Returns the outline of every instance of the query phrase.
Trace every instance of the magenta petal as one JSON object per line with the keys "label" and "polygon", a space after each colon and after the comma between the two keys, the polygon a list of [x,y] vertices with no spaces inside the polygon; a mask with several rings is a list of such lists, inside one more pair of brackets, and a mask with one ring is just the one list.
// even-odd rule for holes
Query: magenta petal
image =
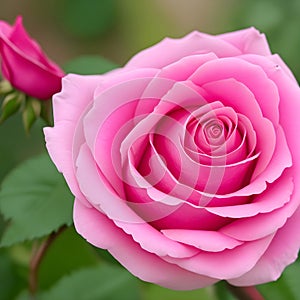
{"label": "magenta petal", "polygon": [[57,72],[63,76],[62,70],[55,64],[48,59],[37,42],[31,38],[23,27],[22,18],[20,15],[16,20],[16,21],[8,37],[11,42],[29,59],[35,61],[35,63],[40,64],[40,63],[54,72]]}
{"label": "magenta petal", "polygon": [[138,243],[134,242],[131,236],[126,234],[104,215],[95,209],[92,208],[88,209],[79,202],[75,200],[74,211],[74,223],[77,231],[91,243],[97,247],[108,249],[111,254],[127,269],[136,276],[143,280],[164,286],[165,287],[176,290],[184,290],[201,288],[215,283],[217,280],[206,276],[202,276],[185,270],[174,264],[169,264],[156,255],[143,250]]}

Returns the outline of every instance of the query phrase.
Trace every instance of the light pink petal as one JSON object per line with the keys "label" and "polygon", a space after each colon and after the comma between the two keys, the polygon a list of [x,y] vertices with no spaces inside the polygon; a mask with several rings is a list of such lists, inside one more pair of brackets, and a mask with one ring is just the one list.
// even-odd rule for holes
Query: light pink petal
{"label": "light pink petal", "polygon": [[231,238],[220,232],[216,231],[191,230],[186,229],[167,229],[162,231],[162,233],[169,238],[176,241],[189,245],[193,246],[204,251],[213,252],[218,252],[222,251],[226,249],[232,249],[242,244],[242,242],[235,239]]}
{"label": "light pink petal", "polygon": [[76,159],[78,149],[84,142],[84,140],[75,140],[75,150],[74,147],[74,137],[79,121],[92,100],[94,90],[99,81],[101,81],[102,76],[91,76],[67,75],[63,80],[63,86],[62,91],[54,96],[53,101],[53,107],[55,126],[52,128],[48,127],[44,129],[47,149],[52,159],[59,171],[63,173],[68,184],[73,194],[82,201],[87,204],[85,198],[82,194],[78,186],[77,180],[75,177],[75,164],[74,159]]}
{"label": "light pink petal", "polygon": [[190,77],[197,69],[200,66],[208,61],[212,60],[217,59],[217,56],[213,53],[209,53],[205,54],[201,54],[197,55],[186,56],[175,62],[162,68],[160,72],[158,73],[158,77],[172,79],[178,81],[183,81]]}
{"label": "light pink petal", "polygon": [[[288,176],[285,172],[275,183],[269,184],[266,190],[262,194],[254,195],[254,199],[251,203],[240,205],[227,206],[219,207],[208,207],[207,210],[213,213],[224,217],[239,218],[252,217],[260,213],[267,213],[282,207],[290,200],[290,196],[293,189],[292,175],[288,172]],[[235,221],[232,226],[235,227]],[[228,224],[228,228],[232,227]]]}
{"label": "light pink petal", "polygon": [[126,268],[134,275],[143,280],[157,284],[175,290],[185,290],[201,288],[215,283],[217,280],[206,276],[202,276],[185,270],[174,264],[169,264],[156,255],[143,250],[138,243],[134,242],[131,236],[126,234],[104,215],[95,209],[83,206],[79,201],[75,201],[74,210],[74,223],[77,231],[89,242],[97,247],[108,249],[111,254]]}
{"label": "light pink petal", "polygon": [[[231,79],[231,85],[233,88],[234,82],[239,82],[239,86],[237,83],[235,85],[238,89],[239,93],[248,94],[247,99],[249,98],[250,102],[248,108],[253,108],[255,113],[257,110],[253,101],[254,98],[257,102],[256,106],[260,109],[264,117],[268,118],[275,125],[277,125],[279,121],[279,113],[278,109],[279,103],[279,96],[277,87],[272,80],[269,79],[263,69],[257,64],[246,61],[245,57],[261,57],[262,60],[268,60],[263,57],[252,55],[244,55],[238,58],[223,58],[216,60],[210,61],[201,66],[190,78],[195,84],[201,86],[217,81],[226,81],[226,79]],[[238,102],[234,104],[240,107],[246,107],[247,103],[240,103]],[[244,88],[242,91],[242,86],[247,87],[248,91]],[[223,95],[230,91],[227,89]],[[250,93],[253,94],[251,99]],[[249,116],[251,121],[253,121]]]}
{"label": "light pink petal", "polygon": [[96,163],[94,162],[88,147],[84,145],[81,150],[77,160],[77,176],[82,192],[86,195],[87,199],[107,215],[119,227],[132,236],[134,240],[140,244],[143,249],[158,255],[169,255],[173,257],[188,257],[195,254],[198,250],[194,248],[180,244],[167,238],[142,219],[127,205],[126,201],[122,199],[108,187],[100,173],[98,172]]}
{"label": "light pink petal", "polygon": [[165,256],[167,255],[176,258],[181,258],[190,257],[200,252],[191,245],[185,245],[178,241],[170,238],[151,226],[150,224],[146,223],[131,223],[118,221],[114,221],[115,224],[125,232],[130,235],[145,250],[149,252],[154,253],[159,256]]}
{"label": "light pink petal", "polygon": [[[255,113],[255,107],[249,107],[247,113],[247,106],[250,106],[250,103],[256,100],[251,98],[251,94],[248,95],[246,90],[240,85],[241,89],[239,91],[239,84],[236,85],[236,82],[231,80],[223,80],[204,85],[204,88],[213,95],[219,99],[223,100],[223,102],[233,107],[238,112],[246,114],[250,119],[255,131],[256,131],[257,141],[256,151],[260,152],[259,161],[252,175],[252,180],[259,176],[265,180],[271,182],[279,177],[279,176],[285,168],[291,166],[291,155],[286,143],[284,134],[281,127],[277,126],[275,133],[276,133],[276,142],[275,139],[274,128],[267,118],[262,118],[257,110]],[[233,90],[231,83],[236,87]],[[217,91],[223,91],[224,95],[222,97],[222,93]],[[243,102],[239,100],[243,98]],[[264,127],[264,131],[260,129]]]}
{"label": "light pink petal", "polygon": [[247,55],[245,59],[251,62],[259,64],[264,70],[267,75],[276,85],[279,93],[280,99],[279,109],[280,115],[280,123],[283,129],[284,135],[286,139],[289,150],[291,152],[293,161],[293,168],[295,168],[295,172],[299,172],[300,168],[300,140],[298,137],[298,130],[300,127],[300,120],[298,112],[300,111],[300,89],[298,84],[287,75],[285,70],[282,69],[276,65],[271,61],[262,57]]}
{"label": "light pink petal", "polygon": [[268,59],[275,63],[275,68],[281,68],[281,70],[287,74],[294,82],[294,83],[298,84],[298,83],[295,77],[289,68],[278,54],[274,54],[270,56],[269,55]]}
{"label": "light pink petal", "polygon": [[140,52],[136,55],[127,63],[126,67],[150,67],[161,68],[174,62],[186,56],[213,52],[219,57],[234,56],[241,54],[240,50],[232,45],[217,37],[195,31],[180,39],[176,39],[166,38],[157,44],[147,49]]}
{"label": "light pink petal", "polygon": [[242,53],[251,53],[261,55],[269,55],[271,54],[268,43],[264,34],[262,34],[257,30],[253,27],[250,28],[218,35],[217,37],[231,44],[240,49]]}
{"label": "light pink petal", "polygon": [[[263,194],[258,197],[261,202],[254,202],[252,205],[248,203],[249,213],[255,209],[256,211],[263,210],[258,215],[239,219],[222,228],[220,231],[234,238],[247,241],[261,238],[274,232],[285,224],[286,220],[295,210],[299,204],[295,201],[290,200],[294,185],[293,184],[290,177],[286,176],[282,176],[284,178],[277,183],[270,186]],[[274,209],[275,205],[282,204],[280,208]],[[277,204],[273,205],[267,203],[273,201]],[[271,212],[263,212],[268,209],[272,208]],[[247,204],[246,207],[241,209],[241,211],[247,209]]]}
{"label": "light pink petal", "polygon": [[[286,267],[297,259],[300,246],[299,230],[300,224],[300,209],[298,208],[296,212],[289,218],[284,226],[278,230],[272,242],[264,254],[253,269],[240,277],[229,280],[229,283],[238,286],[255,285],[277,280]],[[300,197],[298,187],[297,190],[292,197]]]}
{"label": "light pink petal", "polygon": [[164,257],[165,260],[171,263],[175,263],[179,266],[189,271],[219,279],[224,279],[226,280],[240,276],[252,269],[264,253],[270,244],[274,235],[270,235],[262,239],[245,243],[232,249],[228,249],[221,252],[202,252],[190,258],[176,259],[168,257]]}
{"label": "light pink petal", "polygon": [[106,75],[101,82],[97,87],[95,90],[94,94],[94,98],[96,98],[106,91],[106,90],[123,83],[140,78],[154,78],[159,70],[152,68],[118,68],[120,69],[115,69],[104,74]]}
{"label": "light pink petal", "polygon": [[299,86],[288,76],[284,70],[267,67],[264,60],[260,60],[261,65],[264,65],[265,70],[269,77],[277,84],[281,100],[280,103],[281,122],[293,159],[293,165],[291,171],[294,177],[294,187],[293,194],[290,201],[297,209],[284,225],[283,227],[278,230],[271,244],[268,249],[254,268],[242,277],[230,280],[230,283],[241,286],[246,285],[254,285],[278,279],[285,267],[296,260],[300,246],[299,225],[300,227],[300,212],[299,208],[300,194],[299,184],[300,180],[299,174],[300,166],[300,141],[298,137],[299,133],[300,123],[299,113],[300,109],[300,93]]}
{"label": "light pink petal", "polygon": [[[86,140],[92,152],[99,167],[103,173],[117,190],[122,194],[122,181],[120,155],[120,143],[138,120],[140,120],[139,116],[136,116],[136,110],[139,105],[139,101],[146,88],[152,80],[151,76],[150,78],[139,78],[121,83],[106,90],[95,99],[93,106],[84,119],[84,132]],[[148,114],[153,110],[153,106],[157,105],[157,101],[155,98],[145,102],[143,114]]]}

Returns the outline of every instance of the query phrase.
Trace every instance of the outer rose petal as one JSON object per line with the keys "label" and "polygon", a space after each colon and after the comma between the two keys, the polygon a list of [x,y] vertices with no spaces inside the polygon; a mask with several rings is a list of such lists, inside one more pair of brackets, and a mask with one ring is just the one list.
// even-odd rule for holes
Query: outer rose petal
{"label": "outer rose petal", "polygon": [[243,54],[249,53],[261,55],[271,55],[271,51],[270,51],[268,43],[264,34],[261,34],[258,30],[253,27],[241,30],[218,35],[218,37],[227,42],[230,43],[239,49],[240,49]]}
{"label": "outer rose petal", "polygon": [[100,173],[97,169],[87,145],[84,145],[81,150],[77,162],[78,169],[77,172],[77,177],[82,191],[86,196],[90,202],[98,206],[101,211],[113,219],[115,224],[129,234],[140,244],[142,248],[150,252],[156,253],[158,255],[169,255],[173,257],[189,257],[197,253],[197,250],[189,246],[187,246],[167,238],[137,215],[127,205],[125,201],[116,195],[113,191],[109,191]]}
{"label": "outer rose petal", "polygon": [[115,226],[113,222],[100,212],[93,208],[88,208],[82,205],[80,201],[75,200],[74,209],[74,222],[77,232],[85,237],[88,242],[98,247],[108,249],[111,254],[127,269],[136,276],[143,280],[158,284],[171,289],[177,290],[198,289],[215,283],[217,280],[209,277],[196,274],[183,269],[173,264],[169,264],[157,256],[142,249],[131,237]]}
{"label": "outer rose petal", "polygon": [[[294,262],[297,258],[300,245],[299,235],[300,219],[300,209],[298,209],[282,228],[278,230],[272,242],[267,250],[252,270],[238,278],[229,280],[229,283],[238,286],[251,285],[255,285],[277,280],[279,278],[285,267]],[[299,188],[296,194],[299,198]]]}
{"label": "outer rose petal", "polygon": [[214,36],[197,32],[195,31],[180,39],[176,39],[166,38],[157,44],[147,49],[142,51],[136,55],[129,61],[125,67],[148,67],[161,68],[174,62],[186,56],[187,56],[199,53],[206,53],[213,52],[219,57],[237,56],[243,53],[234,46]]}
{"label": "outer rose petal", "polygon": [[98,83],[102,80],[103,76],[83,76],[70,74],[63,78],[63,83],[62,91],[54,96],[53,101],[53,109],[55,126],[52,128],[49,127],[44,129],[47,148],[51,158],[57,167],[59,171],[63,173],[68,184],[73,194],[84,202],[89,206],[81,192],[78,186],[77,180],[75,177],[75,169],[73,157],[78,155],[79,148],[84,141],[76,141],[77,145],[74,150],[74,138],[76,129],[81,118],[89,104],[92,100],[94,91]]}

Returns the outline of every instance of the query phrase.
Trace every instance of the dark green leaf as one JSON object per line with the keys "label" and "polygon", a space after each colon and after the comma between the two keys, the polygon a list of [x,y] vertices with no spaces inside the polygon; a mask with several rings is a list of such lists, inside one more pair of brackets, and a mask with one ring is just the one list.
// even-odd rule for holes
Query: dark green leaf
{"label": "dark green leaf", "polygon": [[89,56],[81,56],[71,61],[65,65],[64,70],[68,73],[73,73],[85,75],[100,74],[107,72],[118,67],[116,64],[100,56],[96,56],[93,55]]}
{"label": "dark green leaf", "polygon": [[0,252],[0,300],[9,300],[13,299],[20,290],[22,288],[24,288],[24,283],[21,278],[17,271],[17,268],[10,258],[8,254],[2,249]]}
{"label": "dark green leaf", "polygon": [[23,125],[21,119],[19,115],[15,115],[10,118],[3,124],[0,127],[0,135],[3,141],[6,141],[0,144],[0,150],[1,163],[0,172],[0,183],[7,174],[15,167],[20,163],[33,156],[38,155],[44,150],[44,136],[42,132],[42,123],[39,119],[36,124],[31,131],[30,136],[24,134],[24,130]]}
{"label": "dark green leaf", "polygon": [[14,170],[4,179],[0,196],[0,210],[4,217],[9,223],[3,234],[0,246],[9,246],[16,243],[44,236],[56,230],[64,224],[72,224],[72,196],[68,189],[62,176],[58,172],[47,154],[42,155],[27,161]]}
{"label": "dark green leaf", "polygon": [[135,300],[139,299],[138,280],[132,276],[129,272],[121,268],[104,265],[93,267],[80,270],[62,279],[52,288],[47,292],[43,293],[39,299],[44,300],[100,300],[100,299],[111,300],[121,299],[124,300]]}

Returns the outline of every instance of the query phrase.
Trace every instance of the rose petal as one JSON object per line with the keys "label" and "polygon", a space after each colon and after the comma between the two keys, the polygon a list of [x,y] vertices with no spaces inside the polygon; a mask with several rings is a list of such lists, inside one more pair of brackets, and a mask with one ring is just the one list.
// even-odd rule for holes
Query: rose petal
{"label": "rose petal", "polygon": [[[279,96],[277,87],[272,80],[269,79],[263,69],[257,64],[246,61],[246,57],[256,57],[266,61],[265,57],[250,55],[244,55],[239,57],[224,58],[207,62],[198,69],[190,78],[196,85],[202,86],[217,81],[223,81],[238,89],[239,92],[251,102],[235,101],[231,101],[232,106],[240,109],[245,108],[243,114],[247,116],[252,113],[253,108],[255,113],[260,109],[264,117],[265,117],[272,122],[275,127],[279,121],[279,113],[278,109],[279,103]],[[223,91],[222,95],[226,97],[226,101],[230,101],[230,99],[227,95],[227,92],[231,92],[228,87],[225,94]],[[216,90],[211,90],[211,92],[221,92]],[[248,88],[247,89],[242,89],[243,86]],[[254,121],[253,119],[249,117],[250,121]],[[225,88],[224,84],[218,83],[223,85],[221,86]],[[232,90],[230,95],[234,95]],[[248,115],[246,111],[248,107]],[[240,112],[237,109],[236,112]]]}
{"label": "rose petal", "polygon": [[178,82],[186,80],[197,70],[197,68],[208,61],[212,60],[217,59],[217,56],[213,53],[211,52],[206,54],[186,56],[175,62],[171,64],[167,65],[161,69],[157,76],[162,78],[166,78],[178,81]]}
{"label": "rose petal", "polygon": [[213,252],[218,252],[222,251],[226,249],[232,249],[242,244],[242,242],[235,239],[231,238],[220,232],[216,231],[191,230],[184,229],[167,229],[162,231],[162,233],[169,238],[176,241],[189,245],[193,246],[204,251]]}
{"label": "rose petal", "polygon": [[[300,220],[300,210],[299,207],[287,221],[283,227],[278,230],[272,241],[272,242],[264,254],[254,267],[248,272],[237,278],[232,279],[227,282],[237,286],[251,285],[255,285],[277,280],[282,273],[285,267],[292,263],[297,259],[300,246],[299,232]],[[299,191],[298,189],[294,196],[299,198]]]}
{"label": "rose petal", "polygon": [[[260,213],[267,213],[275,210],[279,208],[284,206],[290,200],[290,196],[292,192],[293,188],[293,182],[291,175],[286,175],[286,172],[285,175],[280,177],[276,182],[276,184],[270,184],[263,193],[257,195],[253,195],[254,200],[250,203],[241,205],[226,206],[220,207],[208,207],[207,210],[213,213],[224,217],[239,218],[252,217]],[[258,225],[257,228],[261,228]],[[231,225],[228,226],[230,229]],[[240,231],[241,233],[244,231]],[[232,226],[235,227],[235,225]]]}
{"label": "rose petal", "polygon": [[[54,96],[53,101],[53,110],[55,126],[52,128],[48,127],[44,128],[44,132],[46,141],[46,146],[51,157],[60,172],[62,172],[73,194],[87,205],[90,206],[85,199],[78,186],[77,180],[75,177],[75,164],[73,160],[73,154],[77,155],[76,151],[79,151],[79,148],[84,141],[85,140],[79,140],[73,141],[77,124],[88,106],[92,99],[94,89],[98,83],[102,78],[102,76],[83,76],[70,74],[63,78],[63,83],[62,91]],[[75,142],[75,150],[73,147]]]}
{"label": "rose petal", "polygon": [[274,234],[261,239],[245,243],[233,249],[227,249],[221,252],[202,252],[190,258],[176,259],[168,257],[163,257],[167,262],[174,263],[183,268],[192,272],[223,280],[234,278],[242,275],[253,268],[269,246],[273,238]]}
{"label": "rose petal", "polygon": [[87,145],[84,145],[81,150],[77,160],[77,177],[82,191],[90,202],[101,209],[116,225],[124,230],[128,234],[132,235],[133,239],[139,243],[143,249],[158,255],[169,255],[173,257],[188,257],[197,253],[197,250],[192,248],[170,240],[164,236],[132,211],[130,207],[127,206],[126,202],[110,189],[108,189],[107,184],[99,172]]}
{"label": "rose petal", "polygon": [[245,29],[227,33],[216,36],[229,43],[230,43],[236,47],[241,50],[242,53],[251,53],[261,55],[269,55],[271,54],[268,43],[264,34],[262,34],[257,30],[253,27]]}
{"label": "rose petal", "polygon": [[180,39],[176,39],[166,38],[157,44],[149,48],[138,53],[127,63],[125,67],[151,67],[160,68],[173,63],[186,56],[199,53],[215,53],[218,57],[235,56],[241,54],[240,50],[228,43],[214,36],[197,32],[195,31]]}
{"label": "rose petal", "polygon": [[97,247],[108,249],[111,254],[127,269],[136,276],[143,280],[164,286],[171,289],[180,290],[201,288],[215,283],[218,280],[199,275],[185,270],[173,264],[167,263],[156,255],[142,249],[138,243],[134,242],[131,236],[126,234],[104,215],[95,209],[83,206],[79,201],[75,201],[74,210],[74,223],[77,231],[91,243]]}

